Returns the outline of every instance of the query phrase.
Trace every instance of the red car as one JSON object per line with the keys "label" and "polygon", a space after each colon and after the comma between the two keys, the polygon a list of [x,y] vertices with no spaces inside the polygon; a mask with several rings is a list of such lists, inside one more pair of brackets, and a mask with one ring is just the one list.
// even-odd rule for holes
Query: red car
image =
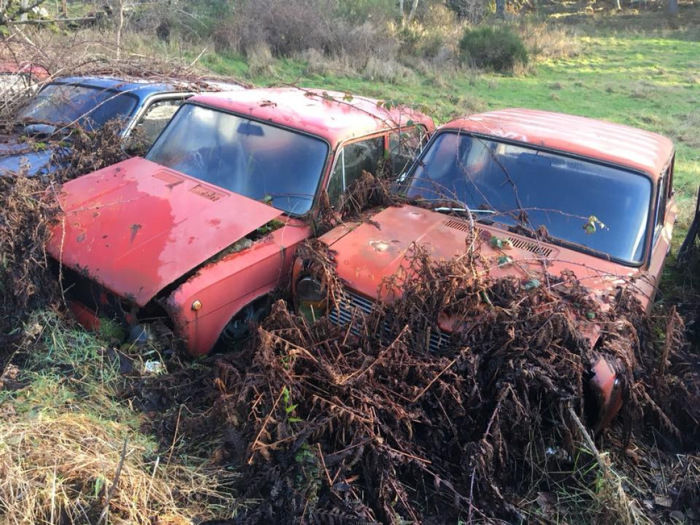
{"label": "red car", "polygon": [[[323,284],[306,272],[306,261],[295,260],[293,283],[300,311],[322,310],[336,323],[348,323],[356,309],[369,313],[384,279],[406,265],[405,255],[413,243],[424,244],[438,259],[464,254],[465,240],[475,226],[484,259],[492,264],[489,270],[492,277],[515,276],[524,282],[546,271],[551,275],[572,272],[604,309],[619,286],[630,286],[646,309],[650,307],[669,247],[676,214],[672,190],[674,151],[671,141],[660,135],[616,124],[543,111],[511,109],[479,114],[450,122],[439,129],[403,181],[403,191],[409,199],[421,205],[384,208],[361,224],[345,224],[320,237],[335,253],[338,275],[348,288],[330,312]],[[622,395],[611,364],[602,359],[591,364],[592,384],[600,399],[599,426],[606,425],[619,409]],[[454,319],[435,319],[436,329],[428,346],[437,348],[454,325]],[[585,318],[576,320],[594,348],[601,327]]]}
{"label": "red car", "polygon": [[413,159],[409,144],[418,145],[435,128],[430,118],[400,106],[388,109],[375,100],[338,93],[293,88],[252,90],[194,96],[183,104],[144,158],[136,157],[66,183],[60,196],[61,216],[48,243],[48,251],[58,263],[71,308],[84,325],[96,329],[108,318],[128,325],[132,339],[143,340],[156,326],[173,331],[193,355],[208,353],[219,339],[234,340],[244,335],[250,321],[258,319],[265,310],[269,293],[286,283],[297,244],[313,234],[312,224],[322,191],[327,190],[332,205],[364,169],[373,172],[385,161],[398,173]]}
{"label": "red car", "polygon": [[42,66],[28,62],[17,62],[13,60],[0,60],[0,101],[5,101],[24,93],[33,92],[38,86],[42,82],[48,79],[50,75],[46,69]]}

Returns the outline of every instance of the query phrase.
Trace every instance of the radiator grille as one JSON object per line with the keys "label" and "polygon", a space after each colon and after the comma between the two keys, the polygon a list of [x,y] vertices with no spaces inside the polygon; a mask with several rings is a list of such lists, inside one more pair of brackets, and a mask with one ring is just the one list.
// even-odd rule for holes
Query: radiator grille
{"label": "radiator grille", "polygon": [[457,230],[466,232],[470,232],[472,228],[469,223],[462,221],[453,219],[449,219],[444,223],[446,227],[452,228]]}
{"label": "radiator grille", "polygon": [[[371,313],[375,302],[350,290],[345,289],[341,297],[338,299],[336,307],[329,314],[329,319],[335,324],[343,326],[351,323],[352,319],[357,317],[362,314],[366,315]],[[428,349],[432,352],[438,352],[444,349],[449,343],[451,339],[450,334],[439,330],[435,330],[430,333],[428,344]],[[356,326],[351,326],[350,332],[358,336],[359,332]],[[386,328],[384,331],[387,339],[391,337]]]}

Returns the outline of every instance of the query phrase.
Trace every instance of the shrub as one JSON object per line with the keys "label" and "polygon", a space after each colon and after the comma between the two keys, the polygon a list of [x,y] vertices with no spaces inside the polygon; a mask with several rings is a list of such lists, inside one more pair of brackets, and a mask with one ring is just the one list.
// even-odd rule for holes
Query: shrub
{"label": "shrub", "polygon": [[363,77],[367,80],[382,82],[393,84],[409,84],[416,82],[416,76],[413,70],[392,59],[383,59],[370,56],[363,71]]}
{"label": "shrub", "polygon": [[485,27],[471,30],[467,28],[460,42],[461,59],[475,67],[492,69],[501,72],[512,72],[516,64],[528,64],[528,54],[524,44],[519,36],[506,27]]}
{"label": "shrub", "polygon": [[218,50],[228,49],[245,52],[263,43],[267,45],[275,56],[288,56],[308,48],[315,48],[325,51],[333,45],[334,34],[333,30],[332,3],[328,0],[247,0],[239,4],[233,16],[223,19],[214,28],[213,34]]}
{"label": "shrub", "polygon": [[337,17],[334,0],[247,0],[240,3],[233,16],[222,20],[215,27],[212,35],[217,51],[229,51],[240,52],[248,56],[260,46],[266,45],[274,57],[291,57],[313,49],[329,59],[346,58],[358,69],[364,68],[369,55],[394,57],[398,48],[398,41],[385,30],[381,22],[367,21],[359,25]]}
{"label": "shrub", "polygon": [[540,58],[558,59],[576,56],[580,53],[580,41],[576,36],[575,30],[569,27],[555,26],[551,24],[543,23],[538,23],[526,22],[519,25],[518,31],[522,38],[529,52],[530,56]]}

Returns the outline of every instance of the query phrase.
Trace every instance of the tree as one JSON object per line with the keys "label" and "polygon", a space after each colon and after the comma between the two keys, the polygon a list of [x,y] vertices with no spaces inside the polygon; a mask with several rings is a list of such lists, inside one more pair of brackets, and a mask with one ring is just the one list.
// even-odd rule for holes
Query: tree
{"label": "tree", "polygon": [[667,13],[673,16],[679,15],[678,14],[679,10],[678,5],[678,1],[676,0],[668,0],[667,5]]}
{"label": "tree", "polygon": [[505,14],[506,0],[496,0],[496,14],[498,18],[503,19],[505,18]]}
{"label": "tree", "polygon": [[0,0],[0,26],[4,26],[11,22],[22,19],[25,15],[33,10],[45,2],[45,0]]}
{"label": "tree", "polygon": [[418,4],[419,0],[413,0],[410,11],[407,15],[404,10],[404,0],[399,0],[399,7],[402,21],[402,25],[404,25],[412,20],[415,14]]}

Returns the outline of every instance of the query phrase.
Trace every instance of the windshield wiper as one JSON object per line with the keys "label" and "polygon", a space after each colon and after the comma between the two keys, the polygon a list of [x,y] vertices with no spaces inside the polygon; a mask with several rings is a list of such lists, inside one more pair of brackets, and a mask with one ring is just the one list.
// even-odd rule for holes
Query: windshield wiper
{"label": "windshield wiper", "polygon": [[433,211],[442,212],[468,212],[475,215],[482,214],[494,214],[498,213],[494,210],[484,209],[476,209],[461,207],[457,207],[441,206],[433,208]]}
{"label": "windshield wiper", "polygon": [[477,222],[489,225],[493,224],[495,222],[490,218],[483,217],[479,215],[494,215],[498,213],[497,211],[488,209],[474,209],[462,207],[441,206],[433,208],[433,211],[445,213],[463,213],[468,214],[476,219]]}

